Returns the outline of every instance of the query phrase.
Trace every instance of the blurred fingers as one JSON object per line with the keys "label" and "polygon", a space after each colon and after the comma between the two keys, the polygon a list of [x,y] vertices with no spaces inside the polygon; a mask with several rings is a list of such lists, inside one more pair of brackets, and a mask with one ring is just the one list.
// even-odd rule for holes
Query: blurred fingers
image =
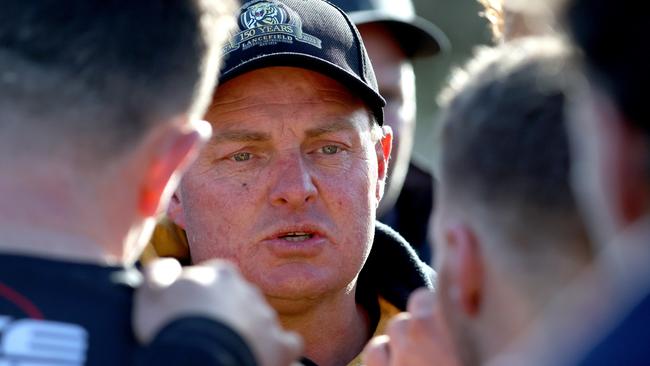
{"label": "blurred fingers", "polygon": [[425,288],[421,288],[412,293],[409,299],[407,306],[407,311],[416,317],[423,316],[430,316],[434,311],[436,303],[435,293],[430,290]]}
{"label": "blurred fingers", "polygon": [[364,365],[369,366],[385,366],[389,365],[390,359],[389,340],[390,340],[388,336],[384,335],[385,336],[381,336],[373,338],[366,347],[363,354],[363,361]]}
{"label": "blurred fingers", "polygon": [[167,287],[176,281],[182,273],[182,268],[180,264],[176,259],[170,258],[161,258],[153,261],[143,268],[144,281],[144,285],[149,288],[155,290]]}

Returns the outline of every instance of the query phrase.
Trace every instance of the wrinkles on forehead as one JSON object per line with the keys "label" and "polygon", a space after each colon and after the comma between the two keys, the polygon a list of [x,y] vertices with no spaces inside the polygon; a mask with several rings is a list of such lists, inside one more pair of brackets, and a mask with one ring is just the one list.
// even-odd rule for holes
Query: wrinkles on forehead
{"label": "wrinkles on forehead", "polygon": [[[212,138],[211,142],[216,144],[228,142],[267,142],[273,139],[270,133],[258,131],[240,127],[237,123],[230,123],[216,131]],[[304,136],[308,138],[316,138],[327,134],[350,131],[355,131],[355,125],[353,120],[341,118],[327,121],[314,127],[309,128],[304,131]]]}
{"label": "wrinkles on forehead", "polygon": [[269,141],[271,138],[270,134],[256,131],[252,131],[244,129],[234,129],[230,130],[225,130],[219,131],[213,135],[212,142],[216,143],[227,142],[231,141],[234,142],[262,142]]}
{"label": "wrinkles on forehead", "polygon": [[[263,108],[272,106],[293,105],[301,105],[307,108],[314,105],[324,103],[331,103],[338,104],[342,106],[362,104],[356,97],[349,93],[319,88],[313,88],[310,90],[299,93],[288,93],[286,87],[278,90],[268,90],[263,92],[260,90],[254,90],[244,91],[239,95],[228,94],[225,92],[218,95],[210,107],[209,112],[235,112],[242,109],[255,108]],[[278,93],[271,100],[265,93]]]}
{"label": "wrinkles on forehead", "polygon": [[347,88],[337,81],[319,73],[305,69],[290,67],[269,67],[252,71],[239,76],[219,86],[215,95],[210,109],[220,109],[224,111],[235,111],[243,106],[250,107],[261,107],[273,105],[296,104],[302,104],[306,105],[325,102],[346,105],[352,105],[363,102],[353,94]]}
{"label": "wrinkles on forehead", "polygon": [[[298,99],[289,97],[279,99],[275,98],[272,102],[262,96],[246,96],[239,98],[220,98],[213,103],[208,110],[208,114],[217,113],[225,113],[236,112],[242,110],[256,108],[265,108],[275,106],[279,107],[288,105],[299,106],[306,108],[316,105],[326,103],[331,103],[343,106],[356,105],[354,96],[350,95],[337,95],[333,94],[327,95],[323,94],[312,98],[305,96]],[[358,105],[364,105],[359,101]]]}

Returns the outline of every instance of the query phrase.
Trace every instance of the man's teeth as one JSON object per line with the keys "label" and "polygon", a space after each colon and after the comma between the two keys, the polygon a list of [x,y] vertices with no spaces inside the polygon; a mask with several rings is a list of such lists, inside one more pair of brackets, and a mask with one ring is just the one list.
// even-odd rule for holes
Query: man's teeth
{"label": "man's teeth", "polygon": [[301,232],[292,232],[282,236],[282,239],[289,241],[296,242],[307,240],[311,238],[312,234]]}

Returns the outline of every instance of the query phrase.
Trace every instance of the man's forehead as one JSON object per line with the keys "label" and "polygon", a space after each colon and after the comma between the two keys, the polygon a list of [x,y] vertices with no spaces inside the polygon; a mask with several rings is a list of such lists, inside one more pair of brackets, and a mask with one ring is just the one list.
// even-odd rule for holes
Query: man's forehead
{"label": "man's forehead", "polygon": [[[272,140],[273,136],[287,133],[307,138],[313,138],[325,135],[331,133],[338,133],[342,132],[351,133],[360,133],[365,130],[364,126],[369,126],[368,119],[364,119],[364,114],[356,113],[348,116],[341,116],[333,118],[324,118],[318,121],[314,120],[308,122],[296,121],[268,120],[264,123],[251,123],[232,121],[221,123],[213,123],[214,129],[212,141],[217,143],[228,141],[240,141],[259,142]],[[369,115],[368,111],[365,115]]]}
{"label": "man's forehead", "polygon": [[250,71],[234,78],[219,86],[215,94],[212,107],[227,107],[234,104],[247,104],[260,105],[285,103],[289,104],[304,103],[332,102],[348,105],[364,103],[352,93],[349,89],[339,82],[320,73],[306,69],[293,67],[269,67]]}
{"label": "man's forehead", "polygon": [[306,137],[321,135],[328,132],[343,131],[360,131],[370,125],[372,114],[363,101],[352,94],[342,85],[336,81],[319,73],[305,69],[290,67],[269,67],[248,72],[230,80],[219,87],[206,117],[212,123],[216,141],[228,140],[249,141],[268,140],[285,132],[289,132],[297,136]]}

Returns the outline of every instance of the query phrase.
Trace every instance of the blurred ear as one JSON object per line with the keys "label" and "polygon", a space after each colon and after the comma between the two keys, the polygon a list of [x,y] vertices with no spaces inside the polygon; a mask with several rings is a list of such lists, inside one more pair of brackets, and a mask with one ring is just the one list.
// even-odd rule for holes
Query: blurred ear
{"label": "blurred ear", "polygon": [[383,196],[387,177],[389,161],[392,149],[393,134],[390,126],[382,126],[382,136],[375,145],[376,153],[378,161],[378,181],[376,193],[377,202],[379,202]]}
{"label": "blurred ear", "polygon": [[210,126],[205,122],[190,123],[185,116],[176,119],[172,122],[160,127],[151,138],[146,141],[146,147],[150,152],[148,162],[143,168],[142,180],[140,185],[138,207],[140,214],[145,217],[153,216],[166,209],[169,200],[176,188],[185,169],[193,162],[202,146],[210,136]]}
{"label": "blurred ear", "polygon": [[172,221],[177,225],[183,229],[185,229],[185,218],[184,213],[181,202],[180,193],[178,188],[173,194],[169,205],[167,211],[167,215],[171,221]]}
{"label": "blurred ear", "polygon": [[620,222],[619,224],[624,227],[633,223],[638,220],[648,212],[649,206],[650,185],[648,183],[650,166],[649,157],[650,149],[645,134],[635,130],[627,123],[609,123],[607,137],[610,141],[610,167],[608,171],[612,174],[615,204]]}
{"label": "blurred ear", "polygon": [[456,226],[446,229],[445,252],[445,264],[451,286],[451,299],[461,312],[462,311],[467,317],[474,317],[479,314],[482,300],[482,289],[483,265],[479,245],[476,236],[470,227],[461,224]]}

